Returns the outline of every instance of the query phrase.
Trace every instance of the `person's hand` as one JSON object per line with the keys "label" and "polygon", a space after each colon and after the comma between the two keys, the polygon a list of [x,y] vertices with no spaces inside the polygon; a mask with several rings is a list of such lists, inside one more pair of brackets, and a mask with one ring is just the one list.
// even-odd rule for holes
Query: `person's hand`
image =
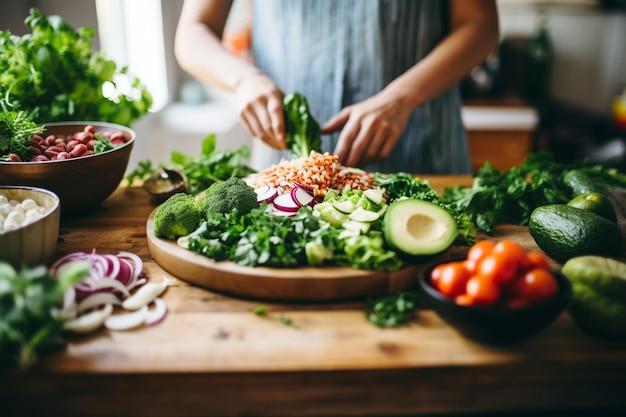
{"label": "person's hand", "polygon": [[235,92],[237,96],[239,117],[245,130],[252,136],[260,139],[275,149],[286,149],[284,119],[282,101],[284,94],[273,81],[262,73],[258,72],[243,77],[235,88]]}
{"label": "person's hand", "polygon": [[342,129],[334,152],[338,157],[340,162],[347,166],[357,166],[371,162],[383,160],[388,157],[398,141],[406,126],[412,108],[403,104],[398,100],[391,100],[382,92],[362,102],[357,103],[344,108],[322,126],[322,133],[330,133]]}

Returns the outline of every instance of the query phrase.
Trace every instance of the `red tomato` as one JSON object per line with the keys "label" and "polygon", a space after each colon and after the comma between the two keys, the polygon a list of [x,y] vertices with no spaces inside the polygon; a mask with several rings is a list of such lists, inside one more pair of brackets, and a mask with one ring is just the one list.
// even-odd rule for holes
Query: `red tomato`
{"label": "red tomato", "polygon": [[474,305],[476,304],[474,300],[469,296],[465,293],[463,294],[457,295],[455,298],[455,303],[459,305],[469,306]]}
{"label": "red tomato", "polygon": [[443,270],[445,264],[439,264],[432,269],[430,276],[431,281],[432,285],[436,288],[438,288],[438,282],[442,274],[442,270]]}
{"label": "red tomato", "polygon": [[453,298],[462,293],[465,292],[465,287],[470,275],[463,262],[458,261],[456,262],[451,262],[441,265],[442,267],[441,274],[437,281],[437,289],[443,294],[449,297]]}
{"label": "red tomato", "polygon": [[533,303],[549,299],[557,295],[558,291],[558,284],[552,273],[548,270],[541,268],[533,268],[522,275],[514,284],[512,290],[512,300],[525,301],[529,303]]}
{"label": "red tomato", "polygon": [[549,259],[546,255],[541,252],[535,251],[529,251],[527,254],[527,258],[531,268],[541,268],[545,269],[550,270],[551,267]]}
{"label": "red tomato", "polygon": [[500,298],[500,287],[495,281],[485,276],[475,275],[468,280],[466,287],[466,294],[475,304],[490,305],[496,304]]}
{"label": "red tomato", "polygon": [[488,240],[482,240],[475,243],[469,250],[467,256],[467,261],[474,261],[476,265],[483,258],[487,255],[491,253],[496,244],[494,241]]}
{"label": "red tomato", "polygon": [[502,240],[497,243],[493,249],[493,253],[501,254],[512,259],[520,270],[526,270],[529,266],[529,262],[527,256],[527,251],[518,243],[514,241],[510,240]]}
{"label": "red tomato", "polygon": [[507,256],[502,253],[493,253],[483,258],[477,266],[476,270],[476,274],[481,275],[493,281],[498,284],[507,285],[513,282],[517,275],[517,264],[513,258]]}

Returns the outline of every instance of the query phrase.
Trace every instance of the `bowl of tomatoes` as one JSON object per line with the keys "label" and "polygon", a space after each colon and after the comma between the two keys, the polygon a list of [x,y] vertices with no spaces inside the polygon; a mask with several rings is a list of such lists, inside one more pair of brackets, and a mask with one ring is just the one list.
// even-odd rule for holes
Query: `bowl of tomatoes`
{"label": "bowl of tomatoes", "polygon": [[419,282],[425,297],[429,304],[440,317],[464,336],[475,341],[492,344],[501,344],[517,342],[538,334],[556,320],[567,306],[571,297],[571,282],[557,269],[552,267],[546,255],[538,251],[528,251],[513,240],[482,240],[471,246],[466,257],[446,260],[429,264],[422,270]]}

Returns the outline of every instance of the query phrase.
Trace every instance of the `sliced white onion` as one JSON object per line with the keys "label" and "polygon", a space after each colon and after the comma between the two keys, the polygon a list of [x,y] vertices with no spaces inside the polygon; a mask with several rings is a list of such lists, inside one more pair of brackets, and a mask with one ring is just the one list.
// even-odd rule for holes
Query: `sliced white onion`
{"label": "sliced white onion", "polygon": [[113,305],[120,305],[121,301],[115,294],[107,292],[98,292],[92,294],[84,299],[78,304],[77,308],[77,312],[81,313],[85,311],[99,306],[108,304]]}
{"label": "sliced white onion", "polygon": [[163,281],[159,283],[149,282],[142,286],[132,295],[123,301],[122,307],[128,310],[135,310],[147,305],[164,292],[167,287],[175,282],[176,280],[163,277]]}
{"label": "sliced white onion", "polygon": [[143,324],[145,320],[146,315],[149,307],[145,306],[133,312],[112,315],[107,318],[104,323],[105,327],[111,330],[127,330],[135,328]]}
{"label": "sliced white onion", "polygon": [[154,308],[148,310],[145,317],[145,324],[149,326],[154,325],[160,322],[164,319],[167,314],[168,310],[166,303],[160,298],[153,299]]}
{"label": "sliced white onion", "polygon": [[112,304],[107,304],[105,307],[99,310],[95,310],[89,313],[77,317],[71,320],[64,322],[64,329],[76,333],[87,333],[95,330],[102,326],[103,323],[111,316],[113,309]]}

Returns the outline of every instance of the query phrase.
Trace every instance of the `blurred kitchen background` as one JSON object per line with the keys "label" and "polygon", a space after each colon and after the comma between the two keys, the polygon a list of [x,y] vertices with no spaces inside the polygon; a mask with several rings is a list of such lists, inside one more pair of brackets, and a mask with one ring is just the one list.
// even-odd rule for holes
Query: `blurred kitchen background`
{"label": "blurred kitchen background", "polygon": [[[475,68],[462,83],[464,121],[468,132],[474,167],[478,169],[486,160],[503,170],[522,162],[530,152],[545,149],[553,151],[558,160],[567,161],[583,157],[622,169],[626,168],[626,0],[498,0],[502,38],[499,48],[481,65]],[[219,148],[233,148],[246,145],[254,151],[256,145],[238,123],[233,94],[204,86],[186,74],[176,63],[173,52],[174,33],[183,0],[0,0],[0,29],[19,35],[28,32],[23,23],[30,7],[37,7],[45,14],[58,14],[75,27],[91,26],[97,30],[98,37],[93,39],[94,49],[101,49],[121,66],[126,66],[146,84],[155,98],[152,111],[133,125],[138,137],[129,165],[131,171],[140,161],[167,162],[173,149],[194,155],[199,152],[202,139],[209,134],[216,133]],[[245,25],[248,15],[247,0],[235,0],[235,12],[228,26],[231,47],[239,53],[246,53]],[[262,166],[254,157],[250,162],[253,167]]]}

